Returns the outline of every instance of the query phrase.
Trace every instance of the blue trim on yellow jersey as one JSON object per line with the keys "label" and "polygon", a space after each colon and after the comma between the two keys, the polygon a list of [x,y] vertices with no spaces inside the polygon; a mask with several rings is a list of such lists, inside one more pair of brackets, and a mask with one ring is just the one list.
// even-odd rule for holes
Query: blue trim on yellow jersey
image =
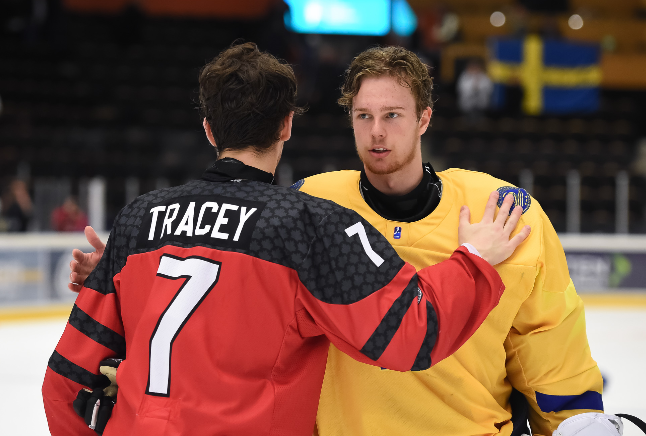
{"label": "blue trim on yellow jersey", "polygon": [[544,413],[555,412],[566,410],[587,409],[603,411],[603,403],[601,394],[594,391],[587,391],[580,395],[564,395],[566,396],[544,394],[536,391],[536,399],[539,407]]}
{"label": "blue trim on yellow jersey", "polygon": [[289,187],[291,189],[296,190],[300,190],[304,183],[304,179],[300,179]]}

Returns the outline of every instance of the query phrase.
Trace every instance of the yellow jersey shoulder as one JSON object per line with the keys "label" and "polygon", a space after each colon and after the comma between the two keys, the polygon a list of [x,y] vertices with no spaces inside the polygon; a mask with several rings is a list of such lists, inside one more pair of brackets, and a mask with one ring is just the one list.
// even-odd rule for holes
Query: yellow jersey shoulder
{"label": "yellow jersey shoulder", "polygon": [[549,220],[543,211],[539,203],[523,189],[515,186],[510,183],[485,173],[460,169],[450,169],[437,173],[443,182],[444,190],[444,195],[453,196],[456,206],[467,205],[470,209],[472,222],[480,221],[485,206],[491,192],[497,191],[502,195],[501,199],[508,193],[514,194],[514,204],[523,208],[523,213],[513,235],[517,234],[525,224],[531,226],[531,232],[528,238],[505,263],[515,264],[534,265],[540,263],[544,247],[545,230],[548,230],[549,240],[556,236],[551,227]]}
{"label": "yellow jersey shoulder", "polygon": [[350,197],[359,194],[359,186],[360,172],[352,170],[343,170],[323,173],[303,179],[302,184],[299,181],[300,186],[299,190],[310,195],[334,201],[339,204],[345,207],[350,207]]}
{"label": "yellow jersey shoulder", "polygon": [[[484,199],[485,204],[491,192],[498,191],[502,196],[499,202],[501,202],[505,195],[510,193],[514,195],[515,205],[523,207],[522,221],[526,224],[532,225],[540,223],[544,218],[544,213],[540,205],[525,189],[517,187],[508,182],[485,173],[455,168],[450,168],[437,174],[442,180],[445,187],[450,186],[463,194],[466,200],[473,198]],[[464,204],[469,205],[468,201]]]}
{"label": "yellow jersey shoulder", "polygon": [[[490,193],[497,190],[502,194],[513,193],[516,205],[523,207],[523,214],[514,234],[518,232],[524,225],[530,225],[532,230],[528,239],[506,263],[526,265],[536,265],[543,250],[544,229],[551,226],[539,203],[524,190],[515,186],[510,183],[482,172],[453,168],[437,173],[443,183],[442,199],[437,209],[427,217],[415,223],[400,223],[384,219],[371,209],[362,199],[359,186],[360,172],[349,170],[324,173],[309,177],[297,183],[296,187],[307,194],[333,201],[342,206],[355,210],[386,236],[392,245],[426,246],[427,240],[433,240],[436,246],[443,240],[446,247],[452,247],[457,241],[458,216],[461,205],[470,207],[472,223],[480,220]],[[391,237],[398,225],[402,234],[401,240]],[[558,239],[553,231],[548,230],[549,239]]]}

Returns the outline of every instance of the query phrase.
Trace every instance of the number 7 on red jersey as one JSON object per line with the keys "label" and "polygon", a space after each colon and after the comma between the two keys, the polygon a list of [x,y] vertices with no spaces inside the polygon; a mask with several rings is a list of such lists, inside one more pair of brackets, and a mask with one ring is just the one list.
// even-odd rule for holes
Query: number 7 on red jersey
{"label": "number 7 on red jersey", "polygon": [[186,279],[159,319],[151,337],[150,343],[149,376],[146,394],[158,396],[169,396],[170,392],[171,372],[171,357],[173,343],[188,320],[213,288],[218,281],[221,263],[216,261],[196,256],[181,258],[165,254],[160,259],[157,276],[172,280]]}

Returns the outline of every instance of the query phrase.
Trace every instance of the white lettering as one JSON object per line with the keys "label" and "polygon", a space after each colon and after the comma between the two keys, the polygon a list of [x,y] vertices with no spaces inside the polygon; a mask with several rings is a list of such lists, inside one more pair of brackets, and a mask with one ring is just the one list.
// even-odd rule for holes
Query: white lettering
{"label": "white lettering", "polygon": [[378,267],[384,262],[384,259],[375,252],[372,248],[370,244],[364,227],[361,222],[358,222],[353,225],[345,229],[346,234],[350,237],[358,234],[359,238],[364,250],[373,263]]}
{"label": "white lettering", "polygon": [[[168,234],[172,234],[171,224],[176,218],[178,214],[179,208],[181,206],[177,203],[171,205],[167,208],[165,216],[162,227],[161,236],[159,237],[163,237],[165,232]],[[173,211],[172,216],[169,216],[172,209]]]}
{"label": "white lettering", "polygon": [[216,213],[218,209],[218,204],[215,202],[205,202],[201,207],[195,231],[195,235],[198,236],[204,235],[209,232],[211,225],[205,225],[205,227],[201,228],[200,227],[203,217],[205,211],[207,207],[211,207],[212,213]]}
{"label": "white lettering", "polygon": [[217,218],[215,223],[213,227],[213,231],[210,237],[221,239],[228,239],[229,235],[228,233],[223,233],[219,232],[220,227],[228,222],[228,218],[225,218],[224,215],[227,210],[237,210],[240,206],[224,203],[221,207]]}
{"label": "white lettering", "polygon": [[257,210],[256,208],[252,208],[247,215],[246,211],[247,207],[241,207],[241,211],[240,220],[239,224],[233,239],[234,241],[238,241],[243,227],[245,223],[252,214]]}
{"label": "white lettering", "polygon": [[151,224],[148,240],[153,240],[155,232],[157,218],[159,212],[163,212],[166,208],[166,206],[159,206],[152,208],[150,212],[153,214]]}
{"label": "white lettering", "polygon": [[193,236],[193,224],[194,214],[195,202],[190,202],[186,212],[181,222],[177,228],[174,234],[179,236],[181,232],[186,232],[186,235],[190,237]]}

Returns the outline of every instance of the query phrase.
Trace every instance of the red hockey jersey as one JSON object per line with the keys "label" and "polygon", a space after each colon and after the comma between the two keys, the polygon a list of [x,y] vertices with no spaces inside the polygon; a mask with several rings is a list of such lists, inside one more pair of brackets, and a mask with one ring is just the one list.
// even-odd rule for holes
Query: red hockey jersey
{"label": "red hockey jersey", "polygon": [[51,435],[94,435],[72,409],[72,402],[81,388],[100,386],[99,362],[107,357],[126,356],[118,371],[119,391],[115,408],[105,430],[104,436],[312,435],[329,342],[359,361],[401,371],[426,369],[454,352],[470,337],[498,302],[504,287],[497,273],[488,263],[460,247],[449,260],[416,273],[414,267],[403,262],[382,235],[356,213],[331,202],[263,182],[267,174],[236,161],[219,161],[198,181],[145,194],[124,208],[116,219],[104,255],[77,298],[64,333],[49,362],[42,391]]}

